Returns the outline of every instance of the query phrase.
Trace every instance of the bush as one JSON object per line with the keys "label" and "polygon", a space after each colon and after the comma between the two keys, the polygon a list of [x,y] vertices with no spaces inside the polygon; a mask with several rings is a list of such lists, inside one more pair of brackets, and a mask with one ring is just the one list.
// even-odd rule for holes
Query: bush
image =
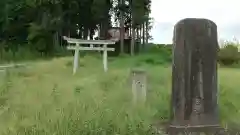
{"label": "bush", "polygon": [[145,60],[144,61],[149,64],[158,64],[171,63],[172,59],[172,46],[170,45],[152,45],[148,47],[148,49],[147,53],[150,54],[149,57],[145,57]]}
{"label": "bush", "polygon": [[149,53],[163,53],[167,55],[171,55],[172,51],[172,45],[166,45],[162,44],[158,45],[154,44],[156,45],[149,45],[148,50]]}
{"label": "bush", "polygon": [[222,64],[226,66],[228,66],[233,65],[238,63],[240,59],[240,53],[238,52],[238,48],[236,44],[229,42],[231,43],[226,43],[224,47],[220,49],[220,51],[218,55],[218,59],[221,65]]}
{"label": "bush", "polygon": [[53,35],[51,30],[45,28],[40,25],[35,23],[31,23],[29,29],[29,33],[27,39],[29,44],[31,45],[32,49],[32,50],[37,51],[41,53],[41,55],[48,55],[53,53],[55,48],[54,49],[53,39]]}
{"label": "bush", "polygon": [[172,45],[153,45],[149,47],[148,52],[149,53],[153,54],[153,53],[161,55],[166,57],[167,58],[171,58],[172,54]]}

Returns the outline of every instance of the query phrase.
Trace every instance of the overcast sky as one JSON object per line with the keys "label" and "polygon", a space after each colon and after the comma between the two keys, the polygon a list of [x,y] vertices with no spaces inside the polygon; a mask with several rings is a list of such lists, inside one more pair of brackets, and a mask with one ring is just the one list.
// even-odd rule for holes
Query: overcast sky
{"label": "overcast sky", "polygon": [[184,18],[192,17],[193,18],[204,18],[209,19],[213,21],[217,24],[218,28],[218,35],[220,39],[231,40],[235,37],[240,39],[240,0],[152,0],[152,11],[151,15],[154,19],[154,23],[153,28],[151,33],[154,39],[153,40],[154,43],[172,43],[173,29],[176,22]]}

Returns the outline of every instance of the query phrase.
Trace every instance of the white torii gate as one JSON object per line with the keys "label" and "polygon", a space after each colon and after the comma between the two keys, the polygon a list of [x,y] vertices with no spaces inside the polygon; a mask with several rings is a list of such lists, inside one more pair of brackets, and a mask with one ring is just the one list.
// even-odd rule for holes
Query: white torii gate
{"label": "white torii gate", "polygon": [[[65,36],[63,36],[63,39],[67,41],[70,44],[75,44],[75,46],[68,46],[67,49],[70,50],[75,50],[74,58],[73,73],[74,75],[76,72],[78,67],[79,53],[80,50],[94,50],[103,51],[103,67],[105,72],[107,72],[108,69],[107,64],[107,51],[115,51],[115,49],[113,48],[107,48],[107,45],[114,44],[115,44],[116,41],[112,40],[86,40],[71,38],[69,38]],[[84,47],[80,46],[82,44],[89,44],[92,46],[88,47]],[[103,45],[103,47],[95,47],[92,45]]]}

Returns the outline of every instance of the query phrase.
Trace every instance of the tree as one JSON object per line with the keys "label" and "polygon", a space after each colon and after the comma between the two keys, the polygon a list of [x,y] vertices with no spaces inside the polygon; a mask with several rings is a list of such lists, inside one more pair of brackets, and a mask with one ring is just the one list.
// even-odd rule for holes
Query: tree
{"label": "tree", "polygon": [[[23,47],[29,47],[34,51],[46,54],[53,54],[57,47],[61,46],[62,36],[67,36],[79,38],[86,38],[90,37],[92,39],[97,29],[100,29],[100,37],[107,39],[107,32],[112,23],[121,23],[121,52],[123,52],[124,31],[127,29],[133,31],[137,30],[137,33],[142,30],[143,31],[145,23],[145,32],[136,35],[140,38],[143,38],[145,33],[148,34],[145,17],[149,14],[150,10],[149,6],[152,1],[146,0],[124,0],[56,0],[52,1],[48,0],[17,0],[19,1],[11,0],[1,0],[0,3],[1,8],[0,11],[0,36],[1,48],[5,50],[7,49],[14,50],[14,48]],[[111,23],[111,19],[114,15],[117,18]],[[4,43],[5,46],[1,45]]]}

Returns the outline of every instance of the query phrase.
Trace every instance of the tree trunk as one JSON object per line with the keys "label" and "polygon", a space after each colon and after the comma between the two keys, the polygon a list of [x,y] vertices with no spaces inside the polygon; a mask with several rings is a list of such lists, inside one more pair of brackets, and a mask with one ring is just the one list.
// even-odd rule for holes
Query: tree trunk
{"label": "tree trunk", "polygon": [[6,42],[3,40],[2,41],[0,44],[0,60],[4,59],[3,58],[3,53],[5,50],[4,51],[4,46]]}
{"label": "tree trunk", "polygon": [[140,42],[142,45],[142,33],[143,35],[142,30],[143,26],[142,28],[143,25],[141,23],[139,31],[140,38]]}
{"label": "tree trunk", "polygon": [[129,30],[129,37],[133,36],[132,35],[132,30],[131,32],[132,27],[130,25]]}
{"label": "tree trunk", "polygon": [[99,39],[102,39],[102,34],[103,36],[102,31],[103,33],[103,28],[102,23],[100,23],[99,30]]}
{"label": "tree trunk", "polygon": [[135,29],[136,28],[132,27],[132,33],[131,46],[131,55],[133,56],[134,55],[135,45],[135,37],[136,39],[135,35],[136,35]]}
{"label": "tree trunk", "polygon": [[104,22],[102,22],[100,26],[100,39],[105,39],[105,33]]}
{"label": "tree trunk", "polygon": [[83,39],[87,39],[89,34],[89,32],[88,28],[85,27],[83,32],[84,34],[83,35]]}
{"label": "tree trunk", "polygon": [[146,37],[145,32],[145,26],[146,22],[144,22],[142,28],[143,29],[142,33],[143,31],[142,36],[142,42],[143,40],[142,45],[143,43],[142,48],[144,51],[145,47],[145,35]]}
{"label": "tree trunk", "polygon": [[53,38],[54,50],[59,48],[60,45],[59,40],[59,33],[57,32],[55,32],[53,36]]}
{"label": "tree trunk", "polygon": [[148,29],[149,25],[149,20],[147,20],[146,23],[146,28],[145,26],[146,34],[146,44],[148,44],[149,37],[149,33]]}
{"label": "tree trunk", "polygon": [[124,0],[120,0],[120,6],[121,4],[120,8],[121,6],[120,15],[120,53],[123,54],[124,52],[124,32],[125,34],[124,25],[124,15],[123,17],[124,14],[122,9],[123,3],[124,5]]}
{"label": "tree trunk", "polygon": [[[132,37],[132,32],[131,28],[132,30],[132,25],[130,23],[129,29],[128,33],[129,31],[129,37]],[[130,12],[130,18],[132,18],[132,12]]]}
{"label": "tree trunk", "polygon": [[63,39],[62,41],[63,31],[63,29],[60,29],[59,32],[59,38],[60,36],[59,42],[59,44],[62,48],[63,45],[63,41],[62,43]]}
{"label": "tree trunk", "polygon": [[70,23],[71,25],[70,20],[70,18],[67,22],[68,30],[68,37],[71,37],[71,30]]}
{"label": "tree trunk", "polygon": [[140,36],[139,33],[139,26],[137,26],[136,31],[136,38],[139,43]]}
{"label": "tree trunk", "polygon": [[93,40],[93,37],[95,33],[94,34],[94,29],[92,27],[90,30],[90,39]]}

